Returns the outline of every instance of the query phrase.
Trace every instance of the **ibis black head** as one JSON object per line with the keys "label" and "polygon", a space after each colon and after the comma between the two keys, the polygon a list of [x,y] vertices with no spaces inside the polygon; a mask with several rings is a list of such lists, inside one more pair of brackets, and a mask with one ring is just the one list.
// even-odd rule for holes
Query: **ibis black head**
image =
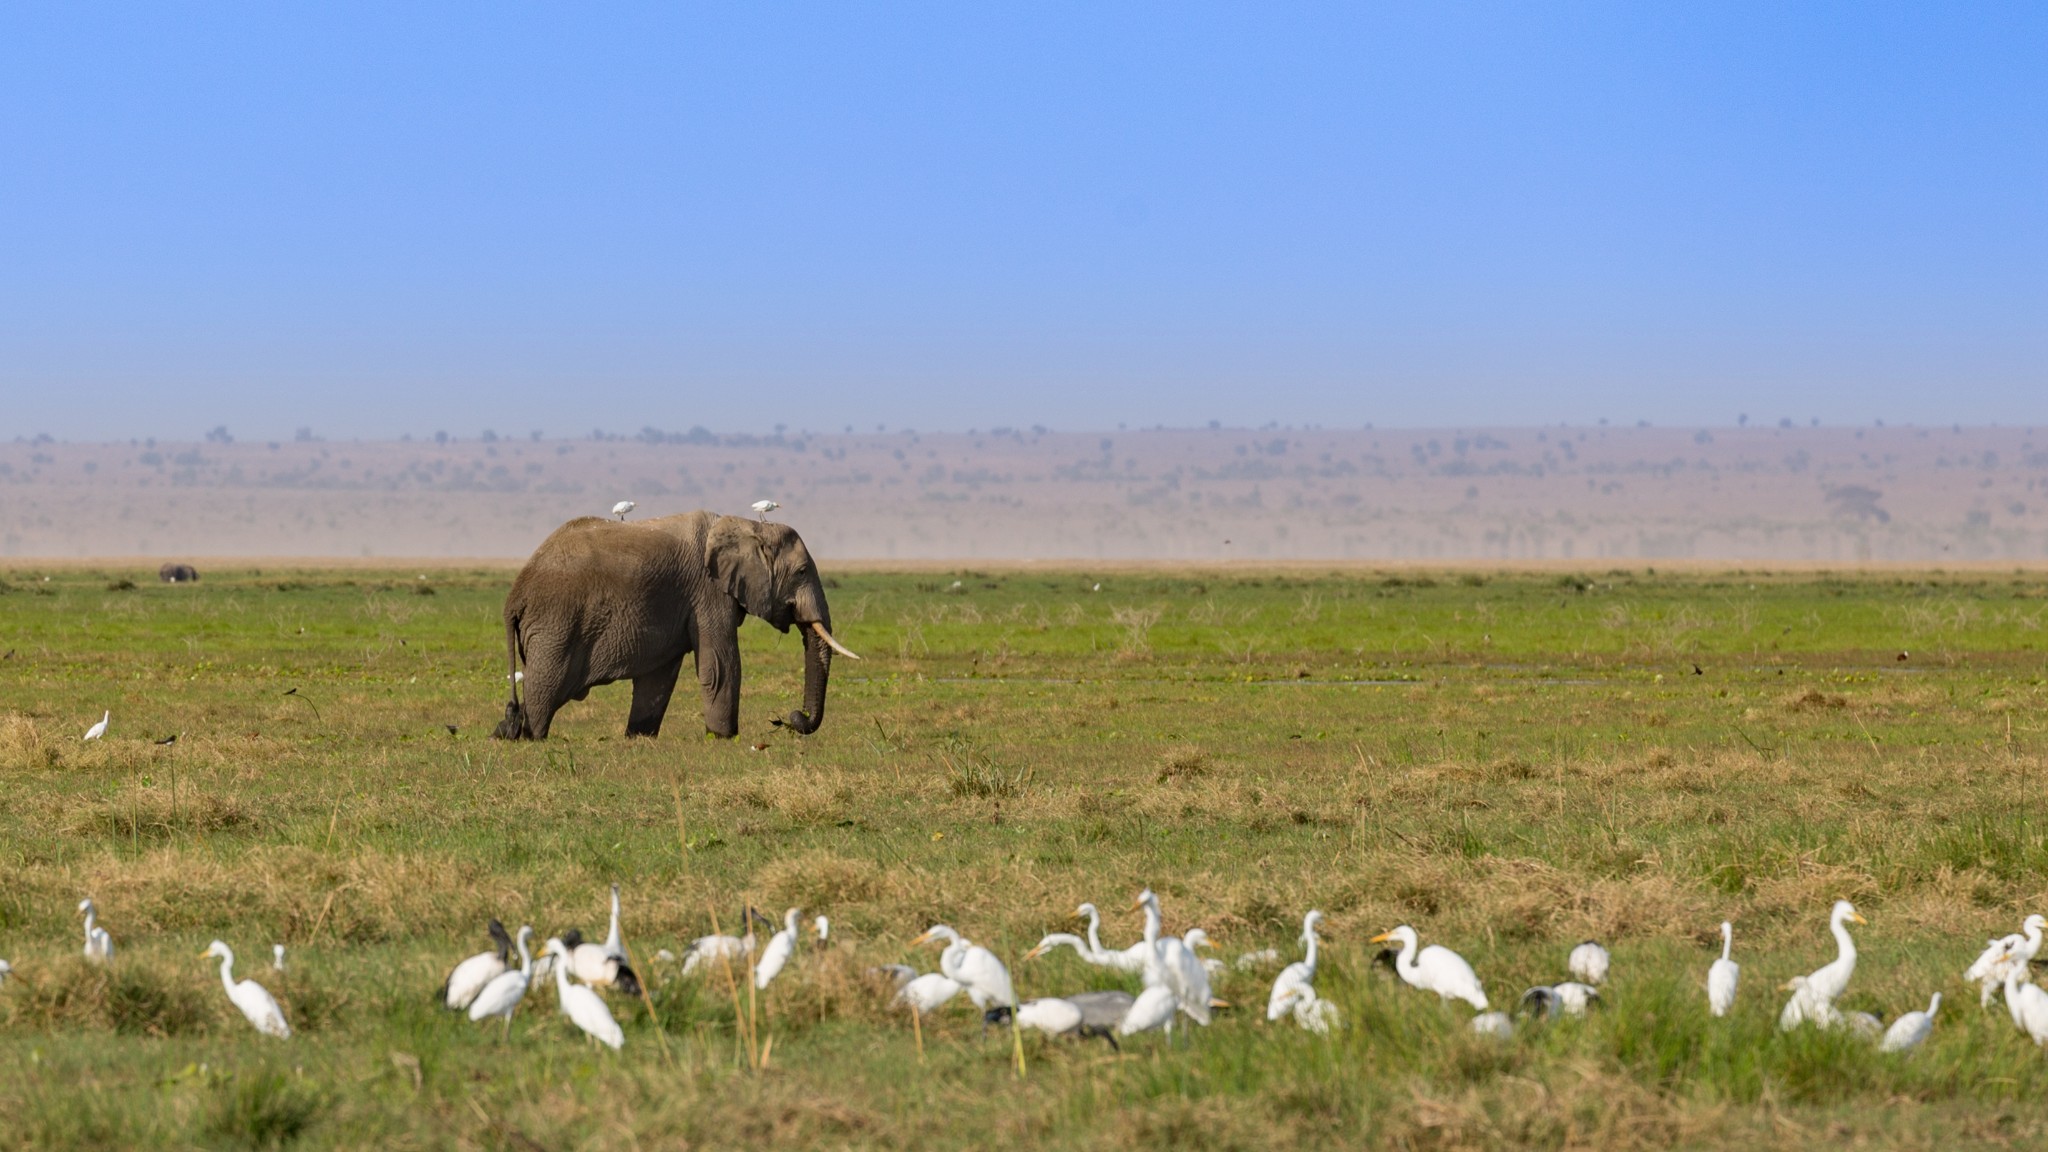
{"label": "ibis black head", "polygon": [[501,961],[508,961],[510,953],[513,947],[513,943],[502,922],[496,918],[491,918],[487,924],[487,931],[494,942],[495,949]]}
{"label": "ibis black head", "polygon": [[572,951],[583,943],[583,937],[580,930],[572,928],[560,934],[559,938],[562,942],[565,948]]}

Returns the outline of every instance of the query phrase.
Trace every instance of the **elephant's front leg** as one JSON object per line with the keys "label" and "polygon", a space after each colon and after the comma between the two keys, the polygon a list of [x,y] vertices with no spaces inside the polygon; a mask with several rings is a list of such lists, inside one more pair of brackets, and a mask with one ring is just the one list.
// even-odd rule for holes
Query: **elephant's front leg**
{"label": "elephant's front leg", "polygon": [[711,735],[732,739],[738,733],[741,669],[736,629],[723,634],[705,637],[697,651],[697,668],[703,696],[706,729]]}
{"label": "elephant's front leg", "polygon": [[679,656],[676,661],[664,669],[637,677],[633,681],[633,698],[626,729],[626,736],[658,736],[662,722],[680,671],[681,661]]}

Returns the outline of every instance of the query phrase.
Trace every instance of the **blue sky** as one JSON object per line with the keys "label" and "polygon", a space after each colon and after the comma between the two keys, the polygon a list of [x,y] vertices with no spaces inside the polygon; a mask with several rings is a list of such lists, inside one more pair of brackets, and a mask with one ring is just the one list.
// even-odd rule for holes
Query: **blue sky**
{"label": "blue sky", "polygon": [[240,435],[624,431],[706,425],[721,430],[1190,424],[1444,425],[1735,420],[2048,423],[2048,93],[2040,63],[2048,10],[2038,5],[1778,4],[886,5],[10,5],[0,24],[0,435],[191,437],[223,422]]}

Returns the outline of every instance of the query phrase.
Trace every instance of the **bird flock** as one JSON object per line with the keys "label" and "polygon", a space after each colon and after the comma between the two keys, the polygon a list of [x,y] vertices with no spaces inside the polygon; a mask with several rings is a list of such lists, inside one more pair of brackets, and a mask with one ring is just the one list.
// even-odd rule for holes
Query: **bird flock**
{"label": "bird flock", "polygon": [[[1140,978],[1140,992],[1099,988],[1020,1002],[1010,969],[996,953],[948,924],[931,924],[909,946],[940,945],[936,971],[921,973],[910,964],[886,964],[867,971],[886,986],[890,1003],[920,1021],[964,992],[983,1024],[1108,1041],[1159,1031],[1171,1047],[1175,1027],[1207,1027],[1229,1003],[1211,993],[1214,977],[1258,971],[1282,958],[1274,948],[1242,953],[1233,964],[1199,954],[1216,946],[1199,926],[1168,936],[1159,897],[1147,887],[1128,906],[1143,917],[1142,939],[1121,949],[1102,944],[1100,912],[1091,902],[1076,907],[1086,933],[1048,932],[1022,958],[1025,963],[1067,947],[1089,965]],[[626,1037],[605,996],[647,996],[623,939],[619,885],[611,885],[609,930],[603,944],[589,943],[573,928],[547,939],[536,955],[530,924],[511,934],[496,917],[485,925],[492,947],[455,962],[436,994],[438,1003],[477,1022],[499,1021],[506,1037],[536,978],[554,981],[558,1011],[593,1042],[618,1051]],[[1496,1008],[1468,960],[1440,943],[1424,945],[1417,929],[1404,923],[1372,937],[1369,943],[1389,945],[1377,956],[1404,984],[1472,1009],[1471,1030],[1482,1035],[1511,1038],[1518,1021],[1580,1017],[1602,1003],[1613,961],[1606,947],[1590,939],[1571,949],[1563,965],[1568,979],[1527,989],[1511,1015]],[[1872,1013],[1837,1008],[1857,969],[1858,953],[1849,926],[1868,923],[1849,901],[1835,902],[1827,920],[1837,955],[1819,968],[1786,980],[1778,1029],[1844,1029],[1891,1053],[1911,1051],[1930,1037],[1943,997],[1934,991],[1925,1008],[1903,1012],[1888,1026]],[[802,909],[787,908],[780,927],[761,944],[754,929],[774,924],[750,905],[742,911],[739,937],[716,932],[688,941],[680,955],[663,948],[654,957],[688,979],[745,964],[754,989],[765,990],[795,963],[803,935]],[[2002,992],[2014,1026],[2040,1046],[2048,1046],[2048,993],[2031,981],[2030,968],[2041,950],[2048,917],[2029,915],[2018,933],[1990,940],[1961,978],[1979,986],[1981,1008]],[[1301,958],[1281,967],[1267,997],[1266,1018],[1324,1036],[1343,1026],[1343,1013],[1315,989],[1323,912],[1311,909],[1300,922]],[[255,1030],[286,1040],[293,1032],[275,996],[258,981],[234,977],[235,954],[225,941],[214,940],[200,958],[217,960],[225,996]],[[1713,1018],[1728,1016],[1741,983],[1731,922],[1720,923],[1721,950],[1705,972],[1706,1008]],[[85,960],[102,965],[114,963],[115,943],[91,897],[79,902]],[[831,923],[821,914],[809,925],[816,944],[830,941]],[[286,946],[275,944],[271,969],[286,973]],[[0,959],[0,986],[14,970]]]}

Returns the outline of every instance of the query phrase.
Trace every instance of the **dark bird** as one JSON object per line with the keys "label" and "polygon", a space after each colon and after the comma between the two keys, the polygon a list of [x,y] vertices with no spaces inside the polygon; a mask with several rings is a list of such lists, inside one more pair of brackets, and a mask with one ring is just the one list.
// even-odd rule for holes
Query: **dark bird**
{"label": "dark bird", "polygon": [[1909,654],[1906,650],[1901,650],[1897,655],[1896,660],[1900,662],[1904,662],[1908,660]]}
{"label": "dark bird", "polygon": [[157,740],[153,742],[160,746],[166,746],[174,744],[178,740],[178,735],[175,733]]}
{"label": "dark bird", "polygon": [[15,649],[10,648],[2,655],[0,655],[0,659],[13,659],[16,653]]}
{"label": "dark bird", "polygon": [[758,742],[751,745],[751,750],[758,752],[767,750],[772,746],[767,742]]}
{"label": "dark bird", "polygon": [[444,724],[443,726],[451,736],[457,735],[459,730],[457,725],[451,724]]}
{"label": "dark bird", "polygon": [[1703,670],[1696,662],[1693,666],[1693,673],[1696,675],[1703,675]]}
{"label": "dark bird", "polygon": [[298,694],[299,689],[295,687],[285,691],[280,695],[289,696]]}

